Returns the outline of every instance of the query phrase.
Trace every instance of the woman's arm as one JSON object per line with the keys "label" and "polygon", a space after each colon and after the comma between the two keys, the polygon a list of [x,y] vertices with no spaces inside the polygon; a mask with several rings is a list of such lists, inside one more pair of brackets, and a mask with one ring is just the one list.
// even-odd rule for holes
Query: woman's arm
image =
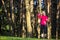
{"label": "woman's arm", "polygon": [[41,17],[40,13],[38,13],[37,16],[38,19],[42,18]]}

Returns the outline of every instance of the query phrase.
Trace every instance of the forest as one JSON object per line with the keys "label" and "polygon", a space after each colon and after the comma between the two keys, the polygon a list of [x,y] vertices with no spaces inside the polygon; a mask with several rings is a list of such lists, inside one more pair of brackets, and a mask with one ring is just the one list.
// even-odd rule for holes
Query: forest
{"label": "forest", "polygon": [[47,37],[48,39],[52,38],[56,38],[56,39],[60,38],[60,0],[0,0],[0,36],[7,36],[20,37],[25,38],[26,37],[37,38],[41,38],[40,35],[40,24],[38,22],[37,13],[40,12],[41,14],[42,10],[46,10],[45,11],[50,21],[47,23],[47,29],[48,27],[47,32]]}

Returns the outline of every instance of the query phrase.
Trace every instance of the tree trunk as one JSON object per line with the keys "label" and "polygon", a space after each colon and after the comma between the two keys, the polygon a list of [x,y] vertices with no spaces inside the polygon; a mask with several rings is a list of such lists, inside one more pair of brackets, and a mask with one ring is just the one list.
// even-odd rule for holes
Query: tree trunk
{"label": "tree trunk", "polygon": [[[9,28],[12,33],[12,35],[14,31],[11,31],[11,28],[15,28],[14,27],[14,18],[13,7],[13,0],[10,0],[10,7],[9,5],[10,9],[10,26],[11,24],[10,28]],[[13,27],[11,27],[11,26],[12,26]],[[12,30],[13,30],[14,29],[12,29]],[[15,33],[14,32],[14,34],[15,34]]]}
{"label": "tree trunk", "polygon": [[29,0],[25,0],[26,6],[26,15],[27,27],[27,33],[28,37],[31,37],[32,36],[32,32],[31,21],[29,9]]}
{"label": "tree trunk", "polygon": [[13,0],[10,0],[10,16],[12,21],[14,22],[14,18],[13,7]]}
{"label": "tree trunk", "polygon": [[32,38],[34,34],[33,35],[34,29],[34,19],[33,8],[33,0],[29,0],[30,5],[29,3],[29,8],[30,12],[29,10],[31,16],[30,19],[31,17],[31,21],[32,33]]}
{"label": "tree trunk", "polygon": [[42,5],[41,7],[41,1],[43,0],[38,0],[38,10],[41,14]]}
{"label": "tree trunk", "polygon": [[[37,29],[38,33],[38,38],[40,38],[40,22],[39,24],[40,20],[39,18],[38,20],[38,25]],[[38,0],[38,8],[37,9],[40,14],[41,12],[41,1],[43,0]]]}
{"label": "tree trunk", "polygon": [[52,12],[50,12],[51,0],[48,0],[47,3],[49,5],[47,5],[48,17],[49,22],[47,26],[48,30],[47,33],[48,31],[48,40],[52,39],[51,38],[51,14],[50,13]]}
{"label": "tree trunk", "polygon": [[57,0],[53,1],[55,0],[52,0],[51,3],[52,4],[51,7],[51,21],[52,25],[51,23],[52,27],[52,34],[53,36],[52,37],[56,38],[56,25],[57,27],[56,23],[56,19],[57,9]]}
{"label": "tree trunk", "polygon": [[58,2],[57,5],[57,11],[58,9],[56,17],[57,21],[56,20],[57,24],[56,22],[57,25],[56,30],[56,40],[58,40],[58,35],[59,23],[58,18],[59,20],[59,12],[60,2]]}

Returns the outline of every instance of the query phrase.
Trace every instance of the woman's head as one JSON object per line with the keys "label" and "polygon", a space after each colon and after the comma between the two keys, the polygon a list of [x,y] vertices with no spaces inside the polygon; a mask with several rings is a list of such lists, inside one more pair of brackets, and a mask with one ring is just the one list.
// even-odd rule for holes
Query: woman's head
{"label": "woman's head", "polygon": [[46,15],[45,11],[42,11],[42,15]]}

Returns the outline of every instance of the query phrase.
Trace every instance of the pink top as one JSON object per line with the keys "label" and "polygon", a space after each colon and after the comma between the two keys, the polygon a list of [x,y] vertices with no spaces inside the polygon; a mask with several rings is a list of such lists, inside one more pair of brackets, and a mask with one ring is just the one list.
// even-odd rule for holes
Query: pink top
{"label": "pink top", "polygon": [[46,25],[48,17],[46,15],[42,15],[42,17],[38,12],[38,15],[37,15],[40,20],[41,20],[40,23],[42,25]]}

